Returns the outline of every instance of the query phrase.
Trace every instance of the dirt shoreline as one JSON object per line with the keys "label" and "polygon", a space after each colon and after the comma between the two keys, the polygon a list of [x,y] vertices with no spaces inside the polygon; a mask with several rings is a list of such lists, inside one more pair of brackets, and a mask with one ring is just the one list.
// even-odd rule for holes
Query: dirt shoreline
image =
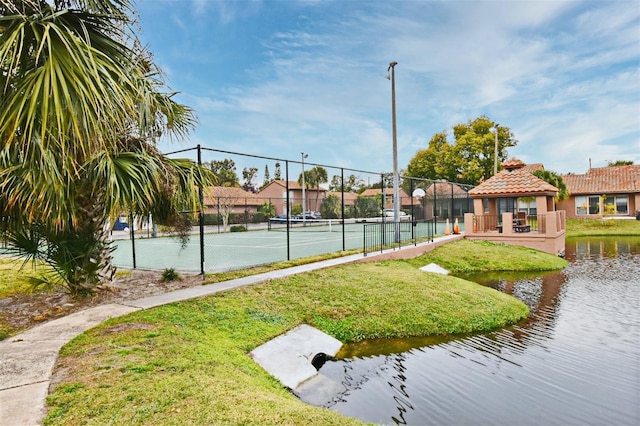
{"label": "dirt shoreline", "polygon": [[112,303],[117,303],[165,293],[172,291],[204,284],[201,274],[180,274],[181,280],[166,282],[161,281],[161,271],[152,271],[132,270],[127,274],[116,278],[112,281],[97,288],[94,294],[83,299],[73,299],[63,288],[58,288],[47,291],[38,291],[27,294],[22,294],[0,299],[0,327],[9,331],[10,335],[14,335],[40,324],[95,306]]}

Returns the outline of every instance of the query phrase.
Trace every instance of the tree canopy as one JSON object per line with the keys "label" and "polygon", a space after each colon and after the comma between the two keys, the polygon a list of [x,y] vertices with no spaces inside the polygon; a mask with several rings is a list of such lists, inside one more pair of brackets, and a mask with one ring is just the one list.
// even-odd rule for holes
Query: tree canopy
{"label": "tree canopy", "polygon": [[494,161],[496,157],[495,146],[495,131],[496,125],[498,130],[498,170],[502,169],[500,165],[508,156],[507,149],[518,144],[508,127],[498,125],[486,116],[482,116],[465,123],[456,124],[453,128],[453,141],[449,142],[446,132],[440,132],[433,135],[427,148],[419,151],[409,162],[405,172],[406,176],[437,180],[444,179],[448,181],[472,185],[476,185],[494,174]]}
{"label": "tree canopy", "polygon": [[150,53],[142,48],[132,28],[132,10],[128,0],[3,0],[0,4],[0,206],[6,241],[24,257],[42,260],[51,266],[73,293],[90,292],[95,285],[113,273],[106,225],[124,211],[143,214],[152,213],[155,222],[174,224],[185,218],[178,211],[197,210],[200,205],[197,187],[214,181],[212,176],[191,161],[165,158],[158,150],[156,144],[159,137],[180,138],[188,134],[197,122],[191,109],[172,100],[174,93],[166,87]]}

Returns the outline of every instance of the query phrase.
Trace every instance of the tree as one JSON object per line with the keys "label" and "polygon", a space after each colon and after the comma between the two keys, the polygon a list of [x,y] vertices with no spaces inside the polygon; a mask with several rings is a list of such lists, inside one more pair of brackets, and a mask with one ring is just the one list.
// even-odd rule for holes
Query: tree
{"label": "tree", "polygon": [[608,161],[607,164],[608,167],[612,167],[629,165],[633,165],[634,163],[633,161],[623,160],[618,160],[614,161]]}
{"label": "tree", "polygon": [[272,182],[269,171],[268,165],[265,165],[264,173],[263,177],[263,181],[261,186],[260,189],[262,189],[264,188]]}
{"label": "tree", "polygon": [[257,192],[255,186],[253,182],[258,171],[258,169],[254,167],[249,168],[245,167],[242,172],[243,179],[243,183],[242,188],[246,191],[254,193]]}
{"label": "tree", "polygon": [[567,199],[570,195],[570,194],[563,180],[562,176],[552,171],[542,170],[536,170],[531,173],[537,177],[556,187],[560,191],[556,194],[555,199],[557,201],[561,201]]}
{"label": "tree", "polygon": [[141,48],[132,29],[131,10],[128,0],[15,0],[0,3],[0,198],[0,216],[4,224],[7,243],[14,252],[28,260],[42,260],[53,269],[62,283],[75,295],[83,295],[114,274],[107,224],[125,210],[138,214],[152,213],[156,223],[178,225],[188,220],[179,211],[200,209],[198,186],[213,183],[213,175],[188,160],[167,159],[156,149],[156,139],[162,135],[178,138],[185,136],[197,122],[189,107],[175,103],[163,82],[150,54]]}
{"label": "tree", "polygon": [[216,176],[218,182],[218,186],[233,187],[238,187],[240,186],[238,177],[236,173],[236,167],[235,162],[231,159],[223,159],[225,160],[217,161],[215,160],[205,164],[210,168]]}
{"label": "tree", "polygon": [[[495,123],[486,116],[482,116],[466,123],[457,124],[453,128],[454,143],[449,143],[446,132],[436,133],[431,139],[427,149],[419,151],[410,161],[407,167],[407,176],[436,180],[444,179],[448,181],[472,185],[476,185],[492,176],[494,167],[495,155]],[[507,148],[518,145],[507,126],[498,126],[498,165],[507,158]]]}
{"label": "tree", "polygon": [[340,217],[341,199],[335,195],[332,194],[325,198],[322,203],[321,208],[321,217],[329,219],[335,219]]}
{"label": "tree", "polygon": [[339,192],[343,190],[346,192],[360,192],[365,185],[363,180],[356,176],[352,174],[345,178],[343,189],[342,178],[338,175],[334,175],[329,186],[329,190]]}
{"label": "tree", "polygon": [[275,165],[274,176],[274,180],[281,180],[281,166],[279,162],[276,162]]}
{"label": "tree", "polygon": [[[311,169],[304,172],[305,174],[305,185],[307,190],[310,187],[316,187],[316,200],[315,205],[318,206],[318,200],[319,196],[320,184],[327,182],[328,179],[327,170],[320,166],[316,166]],[[298,183],[302,186],[302,172],[298,179]]]}

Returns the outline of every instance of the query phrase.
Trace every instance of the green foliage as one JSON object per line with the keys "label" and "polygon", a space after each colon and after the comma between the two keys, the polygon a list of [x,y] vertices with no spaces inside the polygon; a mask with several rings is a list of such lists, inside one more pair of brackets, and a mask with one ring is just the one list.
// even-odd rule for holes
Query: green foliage
{"label": "green foliage", "polygon": [[555,200],[559,201],[567,199],[570,195],[561,175],[552,171],[542,170],[536,170],[531,173],[537,177],[556,187],[559,191],[556,195]]}
{"label": "green foliage", "polygon": [[199,209],[198,186],[213,184],[213,175],[188,160],[164,158],[155,145],[157,138],[164,135],[183,138],[193,127],[197,119],[189,108],[173,101],[171,92],[163,83],[149,53],[143,50],[131,26],[130,5],[127,0],[88,2],[74,0],[53,2],[17,0],[3,10],[0,44],[0,133],[0,192],[11,195],[0,202],[0,212],[11,249],[28,260],[43,260],[53,268],[73,294],[82,295],[90,293],[93,287],[112,274],[110,250],[104,226],[124,210],[142,214],[152,213],[157,224],[175,225],[180,211]]}
{"label": "green foliage", "polygon": [[262,213],[268,217],[272,217],[276,215],[275,214],[276,210],[274,205],[270,202],[266,202],[259,206],[258,211]]}
{"label": "green foliage", "polygon": [[162,273],[161,276],[161,281],[164,282],[168,282],[177,281],[181,280],[179,273],[172,268],[165,268]]}
{"label": "green foliage", "polygon": [[302,212],[302,205],[300,204],[293,204],[291,207],[291,215],[300,215]]}
{"label": "green foliage", "polygon": [[331,182],[329,186],[329,191],[342,192],[340,191],[349,192],[360,192],[365,187],[365,183],[362,179],[355,175],[352,174],[345,178],[344,184],[342,181],[341,176],[335,175],[332,177]]}
{"label": "green foliage", "polygon": [[324,199],[321,205],[321,214],[322,218],[335,219],[340,217],[341,207],[341,202],[340,198],[334,195],[330,195]]}
{"label": "green foliage", "polygon": [[234,225],[230,227],[230,232],[243,232],[247,231],[246,227],[241,225]]}
{"label": "green foliage", "polygon": [[[406,175],[413,177],[436,180],[444,179],[449,181],[472,185],[476,185],[482,181],[487,179],[493,175],[495,154],[495,123],[486,116],[482,116],[465,123],[458,124],[453,127],[454,143],[449,143],[446,132],[437,133],[431,138],[428,148],[417,152],[415,156],[411,159],[406,169]],[[508,127],[498,126],[498,165],[507,158],[507,148],[517,146],[517,141],[513,137]]]}
{"label": "green foliage", "polygon": [[222,160],[215,160],[205,164],[214,173],[217,178],[217,184],[220,186],[231,187],[235,187],[239,186],[239,181],[238,177],[236,173],[236,169],[235,162],[230,159],[226,159]]}
{"label": "green foliage", "polygon": [[382,204],[380,195],[376,196],[357,196],[355,203],[355,216],[364,218],[380,216],[380,212]]}
{"label": "green foliage", "polygon": [[614,161],[607,161],[607,166],[610,167],[622,166],[629,165],[633,165],[634,163],[633,161],[629,160],[618,160]]}

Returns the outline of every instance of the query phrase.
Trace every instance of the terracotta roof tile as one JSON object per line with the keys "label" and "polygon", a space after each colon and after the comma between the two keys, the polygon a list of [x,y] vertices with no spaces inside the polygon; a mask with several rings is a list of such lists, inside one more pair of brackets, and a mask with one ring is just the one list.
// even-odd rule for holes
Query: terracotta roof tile
{"label": "terracotta roof tile", "polygon": [[521,169],[523,170],[531,173],[538,170],[544,170],[544,167],[542,163],[535,163],[533,164],[527,164]]}
{"label": "terracotta roof tile", "polygon": [[[435,188],[436,197],[441,196],[451,196],[452,190],[452,185],[447,182],[437,182],[430,185],[425,191],[428,196],[433,196],[434,190]],[[466,191],[458,185],[453,184],[453,190],[454,196],[467,196],[467,191]]]}
{"label": "terracotta roof tile", "polygon": [[554,195],[558,192],[557,188],[543,180],[533,175],[528,171],[524,163],[516,159],[511,159],[502,164],[506,169],[488,179],[469,191],[471,197],[509,195],[518,196],[529,196],[546,194],[550,195]]}
{"label": "terracotta roof tile", "polygon": [[246,200],[247,204],[253,205],[262,204],[264,200],[257,199],[256,195],[243,189],[238,187],[233,187],[213,186],[204,189],[204,205],[210,205],[215,204],[215,199],[216,197],[232,199]]}
{"label": "terracotta roof tile", "polygon": [[628,165],[626,166],[618,166],[595,168],[591,168],[587,173],[578,175],[574,174],[563,175],[562,178],[568,190],[571,194],[587,194],[636,193],[640,192],[640,165]]}

